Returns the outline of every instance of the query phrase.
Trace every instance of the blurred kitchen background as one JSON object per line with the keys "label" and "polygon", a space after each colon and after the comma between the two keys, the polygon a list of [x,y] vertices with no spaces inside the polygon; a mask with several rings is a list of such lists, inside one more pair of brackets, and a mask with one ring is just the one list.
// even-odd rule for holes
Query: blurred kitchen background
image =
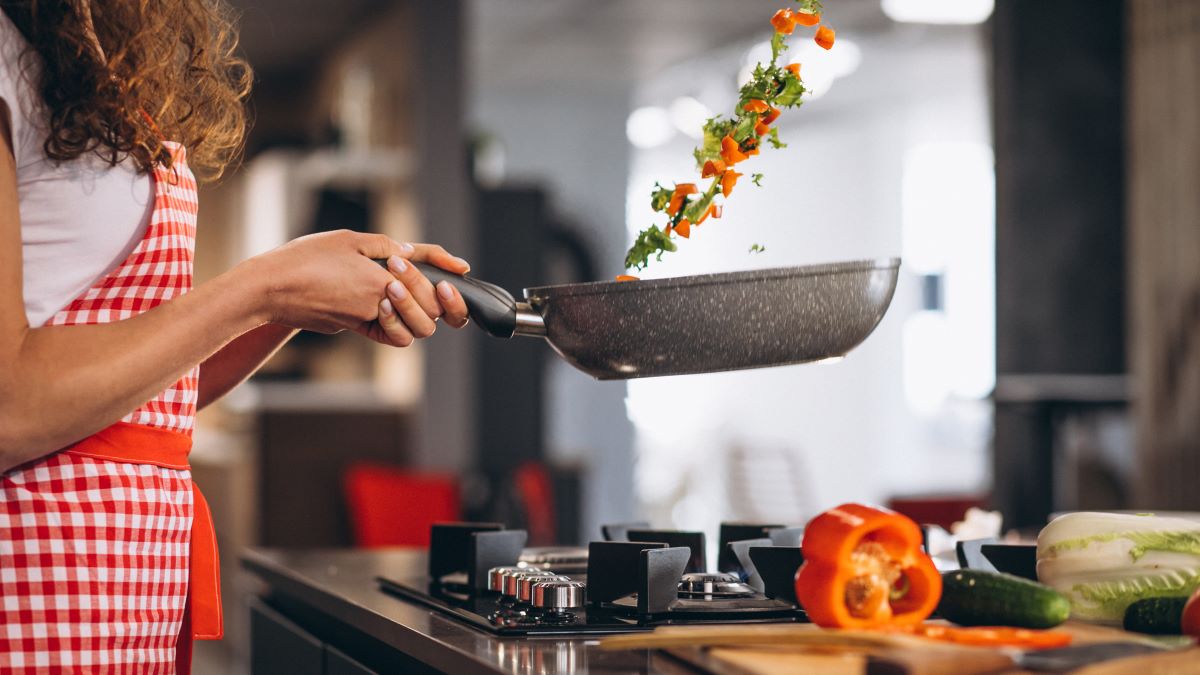
{"label": "blurred kitchen background", "polygon": [[[820,510],[848,500],[890,503],[925,521],[949,523],[972,504],[998,508],[1012,527],[1037,527],[1052,511],[1079,508],[1200,509],[1200,217],[1200,3],[1156,0],[824,0],[838,43],[827,53],[798,30],[791,51],[812,91],[802,109],[785,112],[777,126],[789,147],[753,158],[763,187],[744,181],[723,214],[647,273],[648,277],[902,255],[902,278],[890,311],[867,342],[839,363],[620,383],[591,381],[535,340],[497,341],[474,328],[447,330],[408,350],[386,349],[352,335],[299,335],[256,377],[200,416],[192,462],[219,521],[229,638],[217,649],[235,658],[245,650],[241,600],[249,583],[235,563],[242,548],[422,544],[431,520],[480,519],[529,528],[532,543],[577,543],[597,536],[600,523],[647,520],[658,526],[714,531],[722,519],[800,524]],[[770,17],[784,0],[233,0],[242,14],[242,44],[257,74],[253,127],[243,168],[202,192],[197,267],[201,280],[299,235],[338,228],[383,232],[397,239],[438,242],[472,262],[474,275],[510,288],[613,277],[635,232],[653,222],[647,198],[652,184],[697,179],[690,153],[705,117],[730,112],[748,67],[769,57]]]}

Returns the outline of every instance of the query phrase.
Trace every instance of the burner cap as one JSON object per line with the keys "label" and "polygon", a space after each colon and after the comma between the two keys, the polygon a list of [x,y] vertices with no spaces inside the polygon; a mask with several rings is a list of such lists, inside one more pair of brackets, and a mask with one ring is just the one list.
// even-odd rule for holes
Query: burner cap
{"label": "burner cap", "polygon": [[754,589],[740,581],[735,575],[726,573],[689,573],[682,576],[679,586],[679,592],[681,596],[690,597],[708,597],[719,598],[751,596],[755,594]]}

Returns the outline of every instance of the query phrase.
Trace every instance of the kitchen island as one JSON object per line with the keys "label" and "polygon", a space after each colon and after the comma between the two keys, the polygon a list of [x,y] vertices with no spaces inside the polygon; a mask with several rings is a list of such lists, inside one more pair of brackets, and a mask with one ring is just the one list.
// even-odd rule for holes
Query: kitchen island
{"label": "kitchen island", "polygon": [[379,576],[402,577],[427,569],[426,553],[414,549],[282,551],[257,549],[243,554],[242,565],[264,582],[265,591],[251,601],[251,675],[341,675],[375,673],[477,673],[551,675],[562,673],[617,674],[694,672],[661,653],[648,651],[602,652],[595,637],[560,638],[499,638],[475,629],[431,609],[382,592],[375,579]]}

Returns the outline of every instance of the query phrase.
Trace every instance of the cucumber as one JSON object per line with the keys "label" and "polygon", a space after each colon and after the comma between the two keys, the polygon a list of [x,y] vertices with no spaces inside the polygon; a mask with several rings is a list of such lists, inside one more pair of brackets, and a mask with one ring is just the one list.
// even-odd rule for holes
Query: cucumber
{"label": "cucumber", "polygon": [[937,611],[945,619],[963,626],[1006,626],[1041,629],[1054,627],[1064,622],[1070,614],[1070,605],[1067,598],[1047,586],[1014,575],[976,570],[961,570],[942,574],[943,592]]}
{"label": "cucumber", "polygon": [[1189,598],[1184,597],[1162,597],[1148,598],[1136,601],[1129,605],[1124,615],[1123,628],[1128,631],[1159,635],[1178,635],[1182,633],[1181,623],[1184,608]]}

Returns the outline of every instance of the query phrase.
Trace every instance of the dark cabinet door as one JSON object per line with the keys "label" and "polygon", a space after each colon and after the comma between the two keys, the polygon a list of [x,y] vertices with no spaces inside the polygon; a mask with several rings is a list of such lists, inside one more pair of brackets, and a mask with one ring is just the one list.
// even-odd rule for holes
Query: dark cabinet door
{"label": "dark cabinet door", "polygon": [[[254,600],[251,605],[251,675],[324,675],[325,647],[321,641],[260,601]],[[370,672],[344,670],[340,673]]]}
{"label": "dark cabinet door", "polygon": [[333,647],[326,644],[325,651],[325,675],[377,675],[376,671],[370,669]]}

